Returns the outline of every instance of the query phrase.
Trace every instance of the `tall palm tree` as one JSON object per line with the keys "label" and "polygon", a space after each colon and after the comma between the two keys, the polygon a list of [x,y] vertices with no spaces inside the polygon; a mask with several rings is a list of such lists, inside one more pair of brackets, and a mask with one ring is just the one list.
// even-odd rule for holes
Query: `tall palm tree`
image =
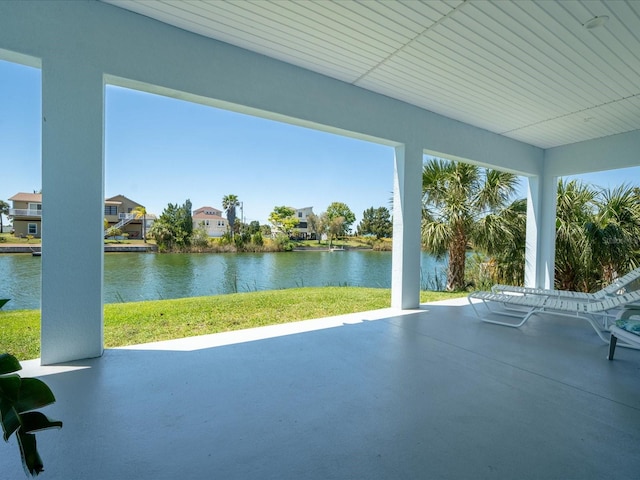
{"label": "tall palm tree", "polygon": [[473,244],[474,248],[482,252],[490,257],[488,264],[492,282],[513,285],[524,285],[527,202],[525,198],[518,199],[499,211],[490,213],[478,221]]}
{"label": "tall palm tree", "polygon": [[230,230],[233,237],[234,227],[236,216],[236,207],[240,205],[237,195],[230,194],[224,196],[222,200],[222,206],[226,213],[229,224]]}
{"label": "tall palm tree", "polygon": [[597,263],[594,258],[592,247],[586,226],[595,223],[597,190],[592,187],[577,180],[566,181],[561,179],[558,183],[557,196],[556,220],[555,265],[555,287],[564,290],[591,291],[598,288],[594,281],[599,275]]}
{"label": "tall palm tree", "polygon": [[143,206],[138,206],[133,209],[132,208],[132,213],[135,215],[134,219],[138,219],[142,218],[143,219],[142,224],[142,234],[144,242],[145,243],[147,243],[146,238],[146,216],[147,212],[145,207]]}
{"label": "tall palm tree", "polygon": [[[514,174],[487,169],[468,164],[439,159],[433,159],[424,164],[422,181],[423,195],[422,243],[425,250],[441,258],[448,253],[449,261],[446,290],[465,289],[465,266],[467,249],[474,243],[491,247],[498,245],[498,237],[503,243],[514,236],[508,225],[509,215],[499,215],[509,204],[509,200],[515,193],[519,178]],[[483,218],[492,213],[496,215],[490,221],[479,223]]]}

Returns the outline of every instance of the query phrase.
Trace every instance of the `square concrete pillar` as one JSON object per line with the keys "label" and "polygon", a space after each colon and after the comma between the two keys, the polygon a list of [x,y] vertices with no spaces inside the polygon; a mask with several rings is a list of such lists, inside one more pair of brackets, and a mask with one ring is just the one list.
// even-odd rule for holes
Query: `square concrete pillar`
{"label": "square concrete pillar", "polygon": [[553,288],[554,282],[555,254],[556,214],[557,192],[557,184],[558,178],[553,176],[544,176],[542,177],[529,177],[527,201],[526,251],[525,256],[525,285],[534,288]]}
{"label": "square concrete pillar", "polygon": [[402,309],[418,308],[420,301],[420,279],[421,239],[420,235],[421,215],[423,149],[417,145],[395,147],[395,156],[393,208],[393,241],[392,264],[392,307]]}
{"label": "square concrete pillar", "polygon": [[103,253],[104,175],[103,144],[104,89],[102,73],[91,67],[85,59],[76,60],[62,56],[44,60],[42,66],[43,101],[42,158],[43,217],[42,226],[42,294],[41,363],[45,365],[98,356],[103,353]]}

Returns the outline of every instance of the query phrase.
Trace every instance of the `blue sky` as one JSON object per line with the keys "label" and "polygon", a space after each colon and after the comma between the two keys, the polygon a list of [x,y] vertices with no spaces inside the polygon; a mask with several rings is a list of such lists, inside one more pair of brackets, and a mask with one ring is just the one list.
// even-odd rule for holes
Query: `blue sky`
{"label": "blue sky", "polygon": [[[223,195],[234,194],[243,202],[245,220],[266,223],[268,216],[275,206],[313,207],[315,213],[322,213],[332,201],[345,202],[355,214],[359,223],[365,208],[388,206],[393,186],[393,148],[155,95],[109,86],[106,93],[105,150],[105,193],[107,197],[122,194],[146,206],[148,211],[159,215],[169,202],[182,204],[188,197],[195,208],[207,205],[220,209]],[[41,91],[39,70],[0,60],[0,157],[1,163],[0,199],[6,200],[18,192],[30,192],[41,188]],[[640,168],[584,175],[579,178],[599,186],[610,187],[639,178]]]}
{"label": "blue sky", "polygon": [[[257,220],[264,224],[275,206],[313,207],[315,213],[321,213],[333,201],[345,202],[360,221],[364,209],[389,205],[393,184],[393,148],[173,99],[116,87],[108,86],[106,94],[105,145],[105,197],[122,194],[144,205],[148,211],[159,215],[169,202],[182,204],[188,197],[195,208],[207,205],[221,209],[222,196],[235,193],[242,202],[246,221]],[[0,61],[0,158],[3,164],[0,198],[6,200],[19,191],[30,192],[41,188],[40,70]]]}

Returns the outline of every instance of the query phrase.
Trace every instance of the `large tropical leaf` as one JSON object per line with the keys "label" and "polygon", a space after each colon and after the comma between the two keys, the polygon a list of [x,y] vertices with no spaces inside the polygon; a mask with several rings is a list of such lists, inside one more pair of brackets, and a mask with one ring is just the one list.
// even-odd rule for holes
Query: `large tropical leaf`
{"label": "large tropical leaf", "polygon": [[37,449],[36,439],[34,432],[45,429],[62,427],[62,422],[50,419],[40,412],[34,410],[55,402],[55,398],[49,387],[41,380],[33,378],[21,378],[19,375],[12,373],[22,368],[16,358],[8,354],[1,354],[0,359],[0,409],[0,420],[3,430],[3,436],[6,442],[15,433],[18,440],[22,462],[27,474],[36,475],[43,471],[43,464]]}
{"label": "large tropical leaf", "polygon": [[18,371],[22,369],[22,367],[17,359],[13,356],[9,354],[5,353],[0,355],[0,376],[8,373],[12,373]]}

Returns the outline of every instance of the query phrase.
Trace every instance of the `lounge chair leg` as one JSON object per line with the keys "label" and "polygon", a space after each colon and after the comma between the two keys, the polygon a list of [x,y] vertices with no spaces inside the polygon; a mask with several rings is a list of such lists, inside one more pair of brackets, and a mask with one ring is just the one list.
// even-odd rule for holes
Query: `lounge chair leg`
{"label": "lounge chair leg", "polygon": [[617,341],[617,337],[616,337],[612,334],[611,333],[609,352],[608,356],[608,360],[613,360],[615,350]]}

